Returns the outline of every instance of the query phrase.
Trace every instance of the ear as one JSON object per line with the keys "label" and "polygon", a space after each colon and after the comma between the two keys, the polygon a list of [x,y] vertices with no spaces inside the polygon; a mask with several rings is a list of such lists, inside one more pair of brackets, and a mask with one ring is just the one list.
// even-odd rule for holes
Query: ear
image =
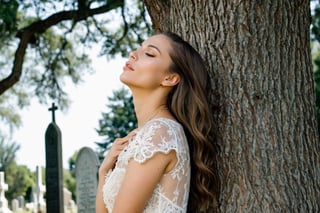
{"label": "ear", "polygon": [[175,73],[171,73],[167,75],[161,83],[162,86],[172,86],[172,87],[176,85],[180,82],[180,78],[179,74]]}

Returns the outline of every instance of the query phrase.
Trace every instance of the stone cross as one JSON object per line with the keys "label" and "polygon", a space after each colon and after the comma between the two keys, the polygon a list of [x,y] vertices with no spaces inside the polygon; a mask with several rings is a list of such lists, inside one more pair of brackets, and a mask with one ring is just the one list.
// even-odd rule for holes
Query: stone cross
{"label": "stone cross", "polygon": [[64,213],[63,194],[63,170],[62,157],[61,132],[58,126],[55,122],[55,113],[54,113],[57,108],[53,103],[51,108],[49,108],[49,111],[52,111],[52,121],[49,125],[46,131],[45,136],[46,165],[46,205],[47,213]]}
{"label": "stone cross", "polygon": [[10,209],[8,207],[8,202],[6,198],[5,197],[5,191],[9,190],[8,189],[8,185],[5,182],[5,178],[4,173],[2,170],[0,173],[0,213],[11,213]]}
{"label": "stone cross", "polygon": [[52,111],[52,122],[55,123],[55,110],[59,109],[57,107],[57,105],[56,107],[54,103],[52,103],[52,107],[47,110]]}

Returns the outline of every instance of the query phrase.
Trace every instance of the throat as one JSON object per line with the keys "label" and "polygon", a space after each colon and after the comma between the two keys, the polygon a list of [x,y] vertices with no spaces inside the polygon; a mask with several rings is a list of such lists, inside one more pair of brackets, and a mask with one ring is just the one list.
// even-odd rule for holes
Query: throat
{"label": "throat", "polygon": [[168,110],[168,107],[165,105],[161,105],[158,107],[154,109],[156,110],[154,110],[149,113],[147,113],[141,112],[139,116],[137,114],[138,122],[138,126],[140,127],[142,126],[149,121],[157,117],[162,113],[163,113],[163,112]]}

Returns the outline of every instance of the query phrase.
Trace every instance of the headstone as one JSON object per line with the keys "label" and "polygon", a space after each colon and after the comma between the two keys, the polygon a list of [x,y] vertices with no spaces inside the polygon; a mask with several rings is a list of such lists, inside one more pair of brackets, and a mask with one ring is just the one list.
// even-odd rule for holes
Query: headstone
{"label": "headstone", "polygon": [[95,203],[98,181],[98,170],[100,163],[97,155],[91,148],[87,147],[83,147],[79,152],[76,162],[76,181],[77,203],[78,213],[95,213]]}
{"label": "headstone", "polygon": [[51,108],[49,108],[49,111],[52,111],[52,121],[49,125],[46,131],[45,136],[46,165],[46,205],[47,213],[64,213],[63,196],[63,173],[62,156],[61,133],[60,129],[55,122],[55,111],[57,108],[53,103]]}
{"label": "headstone", "polygon": [[25,200],[23,196],[21,195],[17,197],[17,199],[19,203],[19,208],[24,209],[25,205]]}
{"label": "headstone", "polygon": [[42,183],[42,177],[41,168],[42,167],[38,166],[36,168],[36,185],[35,185],[33,194],[34,198],[34,205],[36,210],[39,211],[43,210],[45,205],[44,196],[45,191],[45,187]]}
{"label": "headstone", "polygon": [[72,199],[72,193],[66,188],[64,188],[64,204],[65,212],[71,212],[75,211],[75,204],[73,200]]}
{"label": "headstone", "polygon": [[19,210],[19,203],[17,199],[13,199],[11,202],[11,210],[15,212],[15,211]]}
{"label": "headstone", "polygon": [[8,189],[8,185],[5,182],[5,178],[4,173],[2,170],[0,173],[0,213],[11,213],[11,209],[10,211],[8,207],[8,202],[5,197],[5,191],[9,190]]}

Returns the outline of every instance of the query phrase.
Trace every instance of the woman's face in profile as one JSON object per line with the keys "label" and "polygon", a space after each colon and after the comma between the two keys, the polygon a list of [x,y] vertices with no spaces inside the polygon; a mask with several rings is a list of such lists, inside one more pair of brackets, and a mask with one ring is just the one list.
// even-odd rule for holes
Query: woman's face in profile
{"label": "woman's face in profile", "polygon": [[169,68],[171,64],[171,59],[169,55],[169,50],[171,49],[171,45],[170,41],[166,36],[162,35],[155,35],[144,41],[141,46],[134,51],[129,55],[129,59],[123,68],[123,72],[120,77],[120,80],[125,84],[131,88],[141,88],[153,90],[160,86],[166,75],[169,71]]}

